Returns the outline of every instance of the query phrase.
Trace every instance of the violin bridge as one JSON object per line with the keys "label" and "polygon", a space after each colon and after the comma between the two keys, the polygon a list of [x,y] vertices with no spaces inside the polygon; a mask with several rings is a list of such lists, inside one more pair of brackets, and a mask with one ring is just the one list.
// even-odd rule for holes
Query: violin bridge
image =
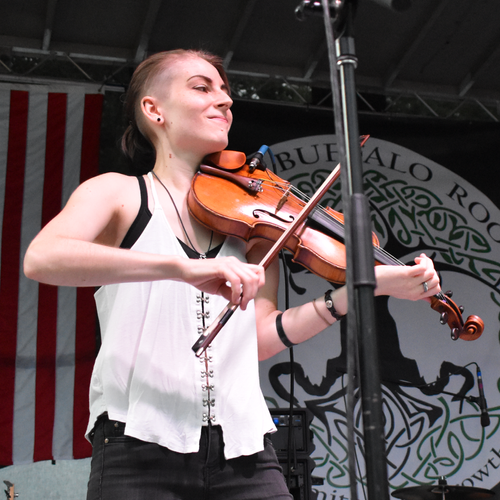
{"label": "violin bridge", "polygon": [[290,193],[290,187],[288,187],[286,191],[283,194],[277,205],[275,212],[276,215],[280,209],[281,211],[281,209],[286,202],[288,197]]}

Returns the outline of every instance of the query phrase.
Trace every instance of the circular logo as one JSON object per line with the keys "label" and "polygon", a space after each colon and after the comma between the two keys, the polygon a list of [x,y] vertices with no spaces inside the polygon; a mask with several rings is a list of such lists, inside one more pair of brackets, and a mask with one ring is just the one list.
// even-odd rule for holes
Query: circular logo
{"label": "circular logo", "polygon": [[[499,357],[500,265],[500,214],[498,208],[472,185],[449,170],[407,149],[386,141],[370,138],[362,148],[362,161],[364,192],[370,207],[370,222],[382,248],[375,251],[375,259],[387,255],[398,265],[412,265],[414,258],[423,252],[433,259],[441,278],[443,292],[451,291],[454,304],[463,307],[463,322],[478,316],[485,324],[484,333],[473,341],[452,340],[447,318],[423,301],[412,302],[385,297],[376,298],[378,357],[381,373],[388,473],[391,490],[436,482],[444,475],[449,484],[490,488],[498,483],[497,469],[500,464],[498,429],[500,419],[498,361]],[[326,331],[294,349],[294,363],[292,367],[287,351],[261,364],[262,386],[270,407],[287,408],[290,398],[290,373],[293,367],[295,406],[311,410],[315,449],[311,454],[315,464],[316,489],[329,499],[331,495],[349,497],[349,479],[347,449],[346,388],[347,384],[345,328],[337,323]],[[337,144],[334,135],[301,138],[270,146],[275,159],[275,174],[291,182],[304,196],[311,196],[339,161]],[[289,308],[321,295],[331,285],[293,262],[293,256],[288,254],[282,272],[289,280]],[[365,483],[362,411],[358,398],[355,408],[355,447],[360,467],[356,474],[360,486]],[[341,177],[322,200],[321,205],[342,212]],[[487,406],[481,405],[478,375],[482,381]],[[283,288],[280,294],[280,309],[285,309]],[[266,163],[271,169],[271,158],[266,157]]]}

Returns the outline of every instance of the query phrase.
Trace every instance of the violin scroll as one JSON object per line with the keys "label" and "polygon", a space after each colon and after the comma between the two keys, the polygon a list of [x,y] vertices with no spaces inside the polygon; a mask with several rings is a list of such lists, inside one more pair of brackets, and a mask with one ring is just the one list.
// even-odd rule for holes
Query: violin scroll
{"label": "violin scroll", "polygon": [[482,319],[476,315],[470,315],[467,319],[464,325],[464,331],[461,333],[460,338],[467,341],[471,341],[476,339],[480,337],[484,330],[484,323]]}
{"label": "violin scroll", "polygon": [[440,314],[440,320],[442,324],[448,324],[451,330],[451,336],[452,340],[456,340],[460,339],[468,341],[475,340],[481,336],[484,330],[484,323],[481,318],[475,315],[470,315],[464,323],[462,316],[463,307],[459,307],[450,299],[451,293],[447,292],[446,294],[441,293],[431,297],[431,308]]}

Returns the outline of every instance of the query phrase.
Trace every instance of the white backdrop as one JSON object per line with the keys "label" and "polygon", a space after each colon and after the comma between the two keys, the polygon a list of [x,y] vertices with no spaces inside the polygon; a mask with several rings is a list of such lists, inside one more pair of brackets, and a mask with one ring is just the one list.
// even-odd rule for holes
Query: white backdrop
{"label": "white backdrop", "polygon": [[[472,185],[449,170],[411,151],[386,141],[370,138],[362,150],[365,191],[372,208],[372,224],[382,246],[406,264],[423,251],[433,258],[441,274],[443,291],[452,290],[454,302],[465,307],[464,319],[473,314],[484,320],[485,332],[475,341],[451,341],[449,328],[440,324],[439,315],[424,301],[377,300],[378,333],[386,425],[389,482],[391,490],[425,484],[436,484],[440,476],[445,476],[449,484],[490,488],[500,482],[500,449],[499,342],[500,216],[498,208]],[[314,486],[320,499],[350,498],[347,451],[344,389],[345,353],[342,347],[339,323],[308,342],[294,348],[296,371],[295,395],[298,407],[308,407],[315,414],[312,424],[315,448],[312,456],[316,465],[312,475],[323,480],[323,485]],[[338,161],[334,135],[301,138],[270,146],[276,158],[276,173],[308,194],[312,193]],[[284,352],[261,364],[262,386],[270,407],[288,407],[289,353]],[[298,304],[322,294],[330,285],[307,271],[291,272],[290,305]],[[481,369],[491,424],[482,428],[479,407],[463,398],[478,395],[476,368]],[[360,490],[365,481],[362,451],[363,447],[360,408],[356,407],[357,427],[361,437],[356,446],[360,469],[357,474]],[[321,203],[341,211],[341,189],[338,181]]]}

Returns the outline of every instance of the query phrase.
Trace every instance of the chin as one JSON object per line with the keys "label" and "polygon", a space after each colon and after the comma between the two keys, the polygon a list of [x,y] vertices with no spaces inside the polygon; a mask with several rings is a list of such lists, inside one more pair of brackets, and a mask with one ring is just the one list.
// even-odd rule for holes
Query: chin
{"label": "chin", "polygon": [[223,150],[227,148],[228,144],[228,139],[226,138],[223,140],[217,140],[212,142],[209,147],[211,151],[209,152],[211,153],[218,152]]}

